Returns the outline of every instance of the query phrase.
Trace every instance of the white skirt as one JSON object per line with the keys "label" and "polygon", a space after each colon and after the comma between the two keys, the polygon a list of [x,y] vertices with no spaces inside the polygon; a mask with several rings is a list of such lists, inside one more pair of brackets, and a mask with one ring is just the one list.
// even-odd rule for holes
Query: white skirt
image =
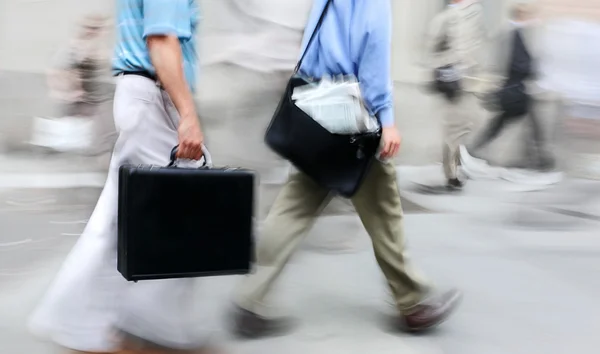
{"label": "white skirt", "polygon": [[31,318],[30,327],[33,332],[72,350],[95,352],[110,352],[119,350],[119,333],[124,332],[166,347],[178,349],[188,349],[200,346],[208,335],[207,330],[200,329],[196,312],[195,279],[182,279],[147,281],[136,283],[128,282],[117,272],[117,227],[118,167],[125,163],[167,164],[171,148],[178,142],[176,129],[179,118],[169,97],[150,80],[139,76],[124,76],[119,79],[115,96],[114,114],[119,136],[112,159],[108,179],[94,211],[81,237],[67,258],[55,281]]}

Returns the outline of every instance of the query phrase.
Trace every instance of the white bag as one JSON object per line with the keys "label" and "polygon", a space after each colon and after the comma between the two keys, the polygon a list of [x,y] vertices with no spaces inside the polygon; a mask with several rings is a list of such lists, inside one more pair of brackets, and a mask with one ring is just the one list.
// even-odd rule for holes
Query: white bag
{"label": "white bag", "polygon": [[378,130],[378,123],[376,119],[370,115],[363,102],[359,84],[354,77],[348,77],[338,81],[333,81],[328,78],[324,78],[317,84],[312,84],[301,86],[295,88],[292,97],[297,107],[301,109],[331,133],[348,135],[352,134],[369,132]]}
{"label": "white bag", "polygon": [[58,119],[53,119],[34,117],[31,144],[37,146],[49,148],[61,152],[81,152],[86,150],[90,147],[93,137],[94,122],[90,119],[79,117],[66,117]]}

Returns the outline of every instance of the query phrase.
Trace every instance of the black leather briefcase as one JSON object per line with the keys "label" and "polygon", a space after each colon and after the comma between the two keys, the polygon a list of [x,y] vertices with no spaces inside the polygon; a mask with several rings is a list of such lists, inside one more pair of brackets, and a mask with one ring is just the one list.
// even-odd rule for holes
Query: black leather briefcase
{"label": "black leather briefcase", "polygon": [[175,148],[169,166],[125,165],[120,167],[119,180],[118,224],[118,271],[129,281],[242,274],[248,273],[253,255],[253,213],[255,176],[252,171],[233,168],[211,168],[210,164],[197,168],[182,168],[174,166]]}

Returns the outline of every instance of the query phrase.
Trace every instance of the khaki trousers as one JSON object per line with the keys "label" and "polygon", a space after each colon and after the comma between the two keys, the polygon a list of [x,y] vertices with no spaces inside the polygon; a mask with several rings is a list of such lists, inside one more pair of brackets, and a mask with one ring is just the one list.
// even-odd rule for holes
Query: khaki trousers
{"label": "khaki trousers", "polygon": [[441,95],[441,111],[443,115],[443,167],[446,180],[458,178],[458,167],[460,160],[460,145],[464,144],[464,139],[472,131],[473,116],[473,112],[476,108],[475,98],[471,93],[463,92],[459,98],[451,102]]}
{"label": "khaki trousers", "polygon": [[[255,272],[244,279],[236,295],[237,304],[244,309],[265,317],[272,316],[267,298],[272,287],[305,234],[311,227],[322,210],[332,198],[329,191],[320,187],[305,175],[301,173],[294,173],[289,179],[278,196],[265,221],[264,228],[257,247],[257,258]],[[425,295],[426,287],[409,271],[404,252],[403,214],[394,165],[376,161],[360,189],[352,199],[355,208],[372,241],[376,259],[388,282],[398,308],[402,312],[409,310],[420,302]]]}

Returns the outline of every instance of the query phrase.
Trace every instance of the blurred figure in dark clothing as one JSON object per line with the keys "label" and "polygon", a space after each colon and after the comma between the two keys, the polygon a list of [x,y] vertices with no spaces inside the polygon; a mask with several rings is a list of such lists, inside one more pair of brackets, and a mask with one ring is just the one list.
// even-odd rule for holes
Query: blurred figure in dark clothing
{"label": "blurred figure in dark clothing", "polygon": [[543,129],[535,110],[533,94],[535,82],[538,78],[539,59],[537,56],[535,32],[536,21],[533,10],[530,5],[524,4],[515,5],[511,13],[511,20],[509,26],[500,34],[496,68],[500,70],[499,75],[505,78],[501,89],[493,95],[499,114],[488,124],[483,133],[470,148],[473,155],[477,156],[479,150],[494,140],[508,123],[528,118],[531,126],[532,141],[527,143],[534,145],[533,160],[527,163],[525,167],[542,170],[554,168],[554,161],[546,150]]}

